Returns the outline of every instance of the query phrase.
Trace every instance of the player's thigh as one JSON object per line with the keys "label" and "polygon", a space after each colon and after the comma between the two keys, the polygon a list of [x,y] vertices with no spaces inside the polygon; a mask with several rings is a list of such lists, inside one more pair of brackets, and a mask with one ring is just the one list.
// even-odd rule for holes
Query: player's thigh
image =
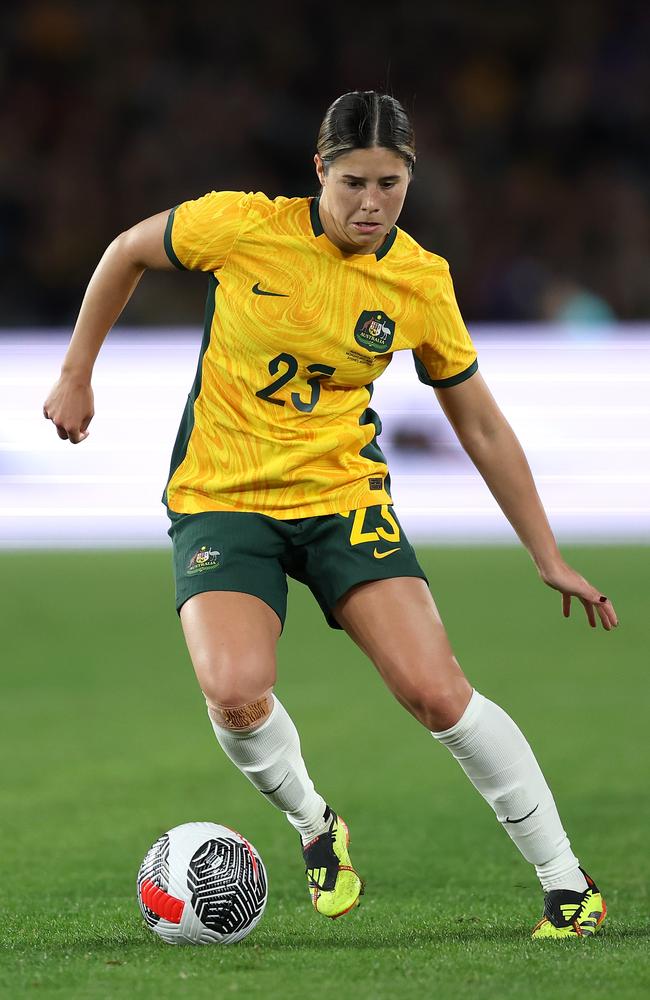
{"label": "player's thigh", "polygon": [[210,703],[233,706],[249,704],[259,699],[274,686],[276,678],[276,645],[281,632],[281,622],[276,612],[261,599],[251,594],[225,591],[204,591],[188,599],[179,611],[186,642],[201,689]]}
{"label": "player's thigh", "polygon": [[451,726],[460,718],[471,696],[471,688],[454,655],[445,629],[426,582],[415,577],[397,577],[366,582],[352,588],[338,601],[333,610],[335,617],[354,641],[372,661],[389,688],[406,707],[429,728],[442,730]]}
{"label": "player's thigh", "polygon": [[275,647],[286,613],[287,584],[281,562],[287,543],[284,525],[255,513],[214,511],[191,515],[172,514],[170,533],[173,543],[173,557],[176,585],[176,603],[197,677],[209,703],[238,707],[257,700],[272,687],[275,679]]}

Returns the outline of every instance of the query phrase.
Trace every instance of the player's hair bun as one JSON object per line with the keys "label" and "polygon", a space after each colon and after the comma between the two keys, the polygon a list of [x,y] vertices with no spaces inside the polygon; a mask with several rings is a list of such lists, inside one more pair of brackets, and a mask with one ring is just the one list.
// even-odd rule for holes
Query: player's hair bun
{"label": "player's hair bun", "polygon": [[337,98],[328,109],[321,124],[317,142],[317,150],[326,166],[339,156],[356,149],[382,147],[393,150],[403,158],[412,173],[415,163],[415,144],[413,128],[405,109],[394,97],[374,91],[351,91]]}

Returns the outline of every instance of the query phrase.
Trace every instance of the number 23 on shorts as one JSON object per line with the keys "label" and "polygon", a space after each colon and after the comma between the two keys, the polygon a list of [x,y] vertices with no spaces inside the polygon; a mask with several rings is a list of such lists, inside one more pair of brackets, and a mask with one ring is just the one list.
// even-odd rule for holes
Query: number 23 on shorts
{"label": "number 23 on shorts", "polygon": [[376,511],[376,508],[360,508],[354,511],[342,512],[341,516],[348,518],[353,517],[350,535],[350,542],[352,546],[368,542],[374,542],[382,540],[387,542],[400,543],[400,528],[389,508],[389,505],[383,504],[380,509],[381,518],[387,526],[379,525],[370,529],[366,528],[366,519],[369,511]]}

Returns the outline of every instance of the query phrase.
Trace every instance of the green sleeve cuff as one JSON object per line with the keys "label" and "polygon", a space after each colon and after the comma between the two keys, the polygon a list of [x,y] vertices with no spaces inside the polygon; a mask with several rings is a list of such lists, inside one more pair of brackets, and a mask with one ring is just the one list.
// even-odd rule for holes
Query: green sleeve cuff
{"label": "green sleeve cuff", "polygon": [[478,369],[478,360],[476,359],[463,371],[457,374],[444,379],[432,379],[428,373],[426,367],[413,351],[413,356],[418,379],[423,383],[434,388],[442,388],[451,387],[461,383],[471,377]]}
{"label": "green sleeve cuff", "polygon": [[171,263],[180,270],[187,270],[175,253],[172,243],[172,231],[174,218],[177,206],[170,211],[164,234],[164,247],[167,255]]}

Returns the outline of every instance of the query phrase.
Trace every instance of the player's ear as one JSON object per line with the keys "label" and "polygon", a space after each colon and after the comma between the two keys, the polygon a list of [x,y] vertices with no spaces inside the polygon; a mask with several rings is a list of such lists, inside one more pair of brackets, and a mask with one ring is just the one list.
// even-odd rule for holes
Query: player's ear
{"label": "player's ear", "polygon": [[321,187],[324,183],[325,175],[324,165],[322,159],[317,152],[314,156],[314,162],[316,167],[316,171]]}

